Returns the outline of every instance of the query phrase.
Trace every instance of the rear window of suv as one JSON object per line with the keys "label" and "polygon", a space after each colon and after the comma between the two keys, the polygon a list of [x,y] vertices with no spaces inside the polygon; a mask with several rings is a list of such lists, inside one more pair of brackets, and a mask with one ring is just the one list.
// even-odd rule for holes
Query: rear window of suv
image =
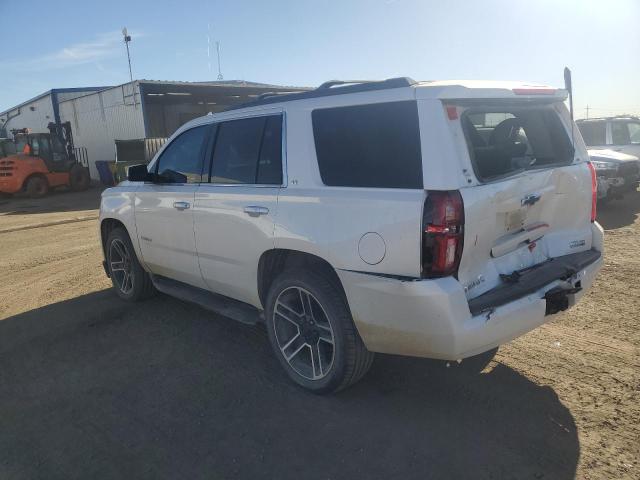
{"label": "rear window of suv", "polygon": [[476,174],[482,182],[514,174],[525,170],[572,163],[573,151],[570,139],[558,115],[552,108],[538,107],[517,107],[500,107],[472,108],[465,111],[461,118],[462,125],[470,154]]}
{"label": "rear window of suv", "polygon": [[330,186],[416,189],[422,188],[422,166],[417,105],[414,100],[333,108],[313,110],[312,114],[313,128],[317,158],[321,177],[324,184]]}

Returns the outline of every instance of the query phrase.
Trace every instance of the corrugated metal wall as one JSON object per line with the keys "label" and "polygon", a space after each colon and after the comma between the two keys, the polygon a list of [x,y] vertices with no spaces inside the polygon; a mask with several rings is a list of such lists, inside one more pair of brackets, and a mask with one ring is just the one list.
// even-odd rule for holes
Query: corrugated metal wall
{"label": "corrugated metal wall", "polygon": [[200,104],[194,103],[174,104],[164,105],[145,102],[145,110],[147,121],[147,136],[152,137],[168,137],[174,133],[180,126],[192,119],[200,117],[210,112],[215,113],[224,109],[223,106]]}
{"label": "corrugated metal wall", "polygon": [[8,116],[11,117],[19,111],[20,114],[8,120],[6,124],[6,131],[9,136],[11,129],[24,128],[29,128],[35,133],[48,133],[47,124],[54,121],[54,115],[52,99],[50,94],[22,106],[12,111],[8,112]]}
{"label": "corrugated metal wall", "polygon": [[70,92],[58,92],[57,95],[58,99],[58,103],[76,98],[89,94],[94,93],[96,89],[91,89],[93,90],[78,91]]}
{"label": "corrugated metal wall", "polygon": [[[47,126],[49,122],[55,122],[55,115],[53,102],[54,96],[52,93],[48,93],[2,115],[1,118],[10,117],[19,112],[19,115],[7,122],[6,126],[6,130],[8,137],[10,134],[10,130],[16,128],[29,128],[35,133],[48,133]],[[56,93],[58,103],[85,95],[94,91],[96,89],[70,91],[70,93],[53,89]],[[3,122],[0,122],[1,127]]]}
{"label": "corrugated metal wall", "polygon": [[87,95],[60,103],[60,113],[61,121],[70,121],[76,147],[85,147],[88,153],[91,178],[99,179],[95,165],[95,161],[106,160],[114,160],[115,154],[115,139],[133,139],[145,137],[144,124],[138,81]]}

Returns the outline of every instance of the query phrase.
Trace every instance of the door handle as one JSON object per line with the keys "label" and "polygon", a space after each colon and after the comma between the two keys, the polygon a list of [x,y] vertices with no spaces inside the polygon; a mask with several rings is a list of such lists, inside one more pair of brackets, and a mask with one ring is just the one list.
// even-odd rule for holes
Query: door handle
{"label": "door handle", "polygon": [[267,207],[257,206],[245,206],[243,210],[247,214],[252,217],[258,217],[261,215],[265,215],[269,213],[269,209]]}
{"label": "door handle", "polygon": [[190,204],[189,202],[181,201],[177,201],[173,203],[173,207],[178,210],[182,211],[190,208]]}
{"label": "door handle", "polygon": [[541,198],[541,194],[536,193],[532,193],[527,195],[521,199],[521,206],[531,206],[538,202]]}

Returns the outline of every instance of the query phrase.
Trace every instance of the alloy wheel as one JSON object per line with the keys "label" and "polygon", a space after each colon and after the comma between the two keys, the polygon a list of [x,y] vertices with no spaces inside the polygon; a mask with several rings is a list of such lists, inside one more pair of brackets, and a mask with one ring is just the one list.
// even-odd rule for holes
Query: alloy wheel
{"label": "alloy wheel", "polygon": [[110,244],[109,261],[110,269],[112,277],[118,288],[125,295],[130,293],[133,289],[133,273],[131,257],[125,244],[119,239],[115,238]]}
{"label": "alloy wheel", "polygon": [[295,372],[309,380],[319,380],[325,377],[332,369],[335,353],[335,339],[332,326],[324,309],[316,297],[307,290],[300,287],[289,287],[280,292],[275,302],[272,319],[274,328],[276,342],[284,359]]}

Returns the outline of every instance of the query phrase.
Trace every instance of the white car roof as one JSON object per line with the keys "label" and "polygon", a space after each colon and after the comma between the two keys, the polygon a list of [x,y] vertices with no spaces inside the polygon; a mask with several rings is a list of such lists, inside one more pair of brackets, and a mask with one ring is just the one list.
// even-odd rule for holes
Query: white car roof
{"label": "white car roof", "polygon": [[[413,89],[416,99],[460,100],[475,99],[510,99],[564,101],[567,97],[567,91],[542,84],[529,82],[478,80],[445,80],[416,82],[404,77],[390,79],[379,83],[396,82],[393,86],[390,85],[383,89],[371,89],[365,92],[355,92],[345,89],[344,93],[337,93],[342,86],[337,86],[326,98],[336,95],[361,95],[366,94],[391,96],[388,94],[395,90],[404,92],[401,96],[406,97],[407,89]],[[245,106],[237,105],[233,109],[219,112],[192,120],[181,127],[176,133],[183,131],[194,126],[204,124],[245,113],[257,113],[280,108],[289,103],[307,100],[315,91],[311,90],[296,94],[286,95],[281,99],[272,97],[268,103],[250,102]],[[314,102],[323,97],[322,93],[312,97]],[[399,85],[398,80],[406,83]]]}
{"label": "white car roof", "polygon": [[437,81],[419,82],[415,85],[417,98],[461,99],[480,98],[530,98],[551,97],[560,101],[566,99],[568,94],[566,90],[542,84],[529,82],[477,80],[439,80]]}

